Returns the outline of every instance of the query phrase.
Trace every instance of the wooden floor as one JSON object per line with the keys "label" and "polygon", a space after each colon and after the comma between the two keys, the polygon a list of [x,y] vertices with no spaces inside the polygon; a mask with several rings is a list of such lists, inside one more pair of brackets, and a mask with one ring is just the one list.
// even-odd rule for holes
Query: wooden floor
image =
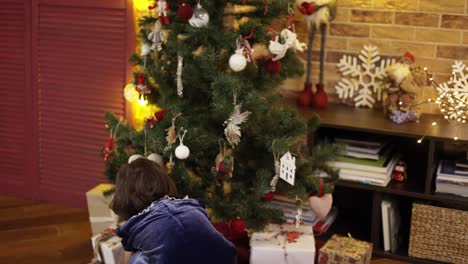
{"label": "wooden floor", "polygon": [[[87,210],[72,208],[16,198],[6,197],[0,196],[0,264],[40,264],[44,263],[51,264],[60,263],[75,264],[87,263],[92,257],[92,252],[90,240],[91,234]],[[381,259],[375,260],[371,264],[394,264],[403,263]]]}

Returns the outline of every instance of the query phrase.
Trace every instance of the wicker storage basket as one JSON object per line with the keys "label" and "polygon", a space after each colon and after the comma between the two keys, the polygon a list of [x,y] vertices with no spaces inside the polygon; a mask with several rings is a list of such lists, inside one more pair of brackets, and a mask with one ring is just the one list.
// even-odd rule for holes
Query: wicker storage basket
{"label": "wicker storage basket", "polygon": [[413,204],[412,213],[410,241],[409,244],[409,256],[414,257],[452,263],[468,263],[468,212],[426,205],[417,204]]}

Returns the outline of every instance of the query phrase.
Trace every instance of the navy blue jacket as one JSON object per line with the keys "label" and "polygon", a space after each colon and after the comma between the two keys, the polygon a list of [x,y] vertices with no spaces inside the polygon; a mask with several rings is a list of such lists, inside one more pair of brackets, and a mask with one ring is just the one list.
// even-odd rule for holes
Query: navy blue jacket
{"label": "navy blue jacket", "polygon": [[135,252],[130,260],[129,264],[182,264],[186,263],[195,264],[231,264],[235,263],[236,257],[236,249],[232,243],[225,239],[223,235],[216,230],[212,225],[209,220],[206,212],[197,200],[191,199],[163,199],[154,203],[148,208],[141,213],[131,218],[122,226],[117,229],[117,233],[122,239],[122,243],[125,250]]}

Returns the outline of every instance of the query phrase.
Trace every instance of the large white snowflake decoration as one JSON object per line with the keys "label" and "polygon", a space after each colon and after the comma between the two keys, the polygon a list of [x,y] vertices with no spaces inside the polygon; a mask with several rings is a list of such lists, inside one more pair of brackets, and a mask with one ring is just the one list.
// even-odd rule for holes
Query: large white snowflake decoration
{"label": "large white snowflake decoration", "polygon": [[354,103],[356,107],[367,107],[372,108],[376,102],[382,100],[382,93],[384,86],[383,81],[386,76],[385,68],[395,63],[395,59],[381,59],[377,47],[370,45],[365,45],[357,57],[353,56],[345,55],[342,57],[337,65],[343,77],[337,84],[335,87],[337,93],[340,99],[353,99]]}
{"label": "large white snowflake decoration", "polygon": [[444,115],[451,119],[458,119],[461,114],[460,112],[462,107],[468,104],[468,67],[461,61],[455,61],[452,67],[452,76],[448,82],[442,83],[438,85],[437,90],[441,95],[441,99],[445,97],[447,103],[443,105],[444,111]]}

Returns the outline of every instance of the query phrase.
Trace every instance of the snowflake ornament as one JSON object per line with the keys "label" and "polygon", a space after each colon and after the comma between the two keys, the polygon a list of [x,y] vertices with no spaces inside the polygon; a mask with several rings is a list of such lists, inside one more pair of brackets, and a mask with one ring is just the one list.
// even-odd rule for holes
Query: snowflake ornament
{"label": "snowflake ornament", "polygon": [[384,86],[383,81],[386,76],[386,68],[395,63],[395,59],[382,59],[380,58],[377,46],[365,45],[357,57],[346,55],[342,57],[337,65],[343,77],[337,84],[335,88],[340,99],[353,99],[354,103],[356,107],[366,107],[373,108],[376,101],[382,101],[382,94]]}
{"label": "snowflake ornament", "polygon": [[458,119],[460,115],[458,105],[463,106],[468,104],[468,67],[461,61],[456,61],[452,66],[452,76],[448,82],[442,83],[438,85],[437,89],[441,96],[446,98],[448,104],[444,112],[445,115],[452,119]]}

